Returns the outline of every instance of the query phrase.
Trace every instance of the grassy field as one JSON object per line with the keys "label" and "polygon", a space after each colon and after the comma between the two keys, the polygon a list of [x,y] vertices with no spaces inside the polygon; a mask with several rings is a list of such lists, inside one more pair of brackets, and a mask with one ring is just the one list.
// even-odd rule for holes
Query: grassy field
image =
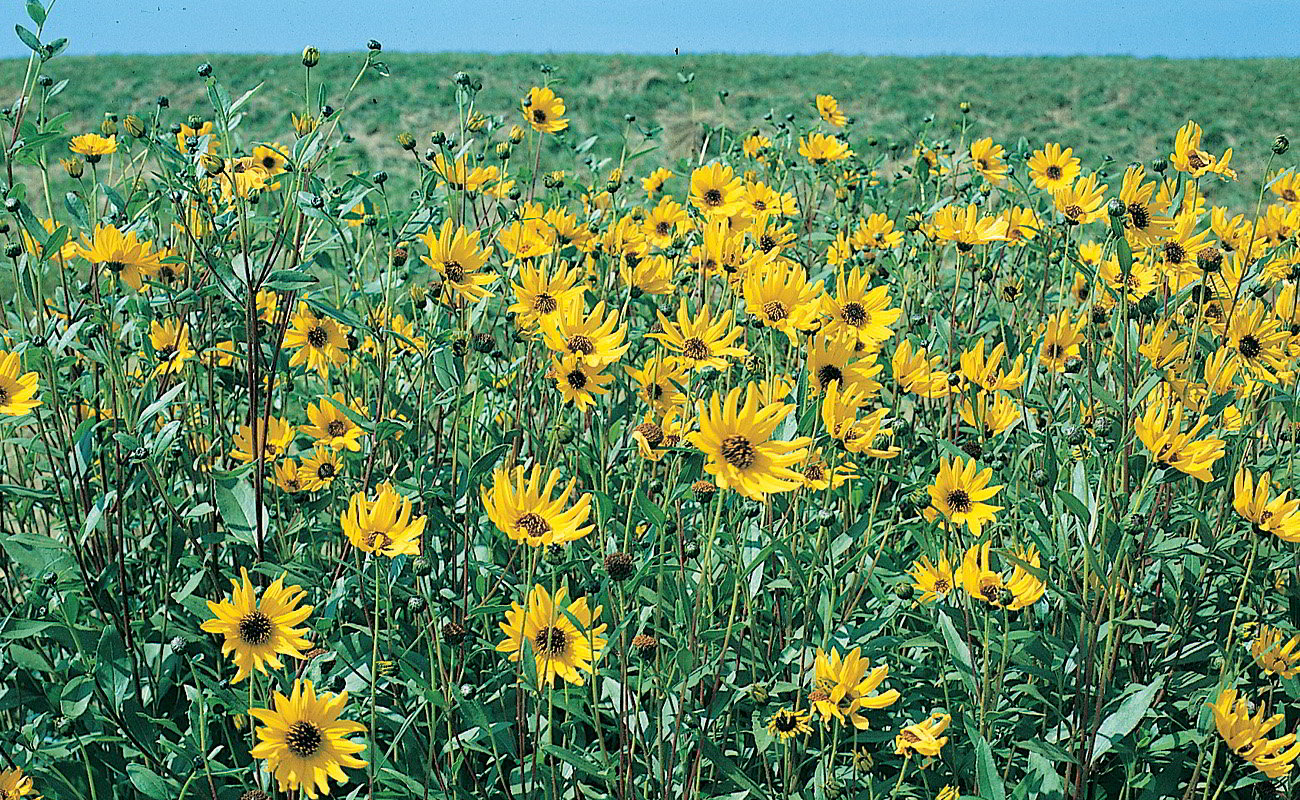
{"label": "grassy field", "polygon": [[[617,153],[627,113],[647,127],[662,126],[661,142],[671,156],[697,155],[705,127],[724,122],[741,130],[759,123],[764,114],[811,116],[810,97],[817,93],[834,94],[848,114],[858,117],[857,136],[876,135],[882,143],[904,140],[933,114],[935,139],[953,134],[961,116],[957,104],[968,100],[977,129],[1013,150],[1021,138],[1036,147],[1049,140],[1072,146],[1090,167],[1109,155],[1121,162],[1169,154],[1171,133],[1190,118],[1205,126],[1208,149],[1235,148],[1243,179],[1222,193],[1223,200],[1245,203],[1275,135],[1294,126],[1294,61],[1283,59],[1233,60],[1179,60],[1123,58],[801,57],[707,55],[655,56],[428,54],[384,54],[391,78],[367,80],[358,90],[364,101],[349,117],[350,151],[362,168],[391,167],[404,155],[393,142],[394,131],[411,130],[424,147],[432,130],[452,127],[456,113],[451,75],[463,69],[484,83],[479,105],[490,114],[513,108],[527,88],[540,80],[539,64],[550,64],[573,117],[572,140],[598,135],[595,153]],[[76,119],[98,120],[104,112],[149,112],[159,94],[167,94],[176,112],[203,112],[207,101],[195,66],[208,60],[228,87],[249,87],[265,82],[244,123],[254,138],[284,138],[288,129],[287,109],[299,107],[300,66],[296,55],[216,55],[202,56],[110,56],[60,59],[55,77],[71,81],[57,105]],[[327,53],[317,71],[336,97],[350,84],[363,55]],[[0,61],[0,86],[18,86],[26,62]],[[684,86],[678,74],[695,78]]]}

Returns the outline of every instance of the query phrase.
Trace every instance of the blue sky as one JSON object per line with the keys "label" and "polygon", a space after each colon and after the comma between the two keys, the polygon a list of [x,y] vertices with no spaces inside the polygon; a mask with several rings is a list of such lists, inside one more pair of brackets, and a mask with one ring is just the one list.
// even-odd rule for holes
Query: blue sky
{"label": "blue sky", "polygon": [[[683,52],[1032,55],[1113,54],[1179,57],[1300,56],[1300,3],[1295,0],[1167,0],[1070,2],[1006,0],[663,0],[648,3],[637,0],[311,0],[57,0],[45,38],[69,37],[69,54],[126,53],[293,52],[310,43],[328,51],[361,49],[368,38],[380,39],[389,50],[489,52],[626,52],[671,54],[676,47]],[[0,0],[0,57],[26,56],[27,50],[12,33],[14,24],[28,25],[23,0]]]}

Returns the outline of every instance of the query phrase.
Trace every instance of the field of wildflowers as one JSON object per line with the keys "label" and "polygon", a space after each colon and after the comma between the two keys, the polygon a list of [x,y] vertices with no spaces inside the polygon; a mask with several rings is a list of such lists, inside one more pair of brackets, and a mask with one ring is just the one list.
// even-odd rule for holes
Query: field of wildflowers
{"label": "field of wildflowers", "polygon": [[386,134],[403,174],[354,170],[340,152],[364,87],[391,72],[374,40],[349,84],[320,80],[321,53],[307,47],[276,137],[245,136],[246,108],[262,87],[228,85],[210,63],[198,66],[201,106],[116,109],[100,122],[61,111],[56,65],[67,42],[42,38],[46,9],[34,1],[19,36],[33,51],[1,121],[5,316],[0,371],[0,798],[260,800],[271,798],[981,798],[985,800],[1295,797],[1300,715],[1300,495],[1295,495],[1300,343],[1300,178],[1285,134],[1254,145],[1260,164],[1202,144],[1212,133],[1187,120],[1156,151],[1094,156],[1063,141],[995,142],[965,102],[953,127],[928,123],[880,142],[830,94],[810,94],[801,113],[705,127],[691,157],[666,158],[634,113],[619,119],[620,151],[597,154],[566,106],[560,75],[546,66],[509,106],[480,103],[487,75],[449,74],[451,126]]}

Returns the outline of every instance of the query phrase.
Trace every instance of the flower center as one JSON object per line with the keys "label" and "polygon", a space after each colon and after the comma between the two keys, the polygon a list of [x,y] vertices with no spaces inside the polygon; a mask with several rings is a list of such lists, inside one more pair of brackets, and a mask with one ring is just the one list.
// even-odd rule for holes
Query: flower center
{"label": "flower center", "polygon": [[260,611],[255,611],[240,619],[238,626],[238,631],[241,639],[246,643],[252,645],[263,645],[270,640],[273,629],[272,621]]}
{"label": "flower center", "polygon": [[860,303],[855,302],[851,302],[844,305],[841,312],[842,319],[847,323],[855,327],[860,327],[869,321],[870,316],[866,310]]}
{"label": "flower center", "polygon": [[316,724],[303,720],[292,723],[285,735],[285,744],[289,751],[300,758],[309,758],[319,752],[324,742],[323,732]]}
{"label": "flower center", "polygon": [[575,390],[581,390],[587,385],[588,379],[584,372],[579,368],[565,374],[566,381],[571,388]]}
{"label": "flower center", "polygon": [[948,493],[946,500],[951,510],[955,513],[963,514],[968,513],[972,510],[972,503],[969,495],[964,489],[955,489]]}
{"label": "flower center", "polygon": [[555,626],[540,629],[534,639],[534,647],[541,654],[554,658],[561,657],[568,651],[569,637],[565,631]]}
{"label": "flower center", "polygon": [[443,273],[446,279],[451,282],[456,283],[462,282],[466,274],[463,268],[457,261],[449,260],[443,264]]}
{"label": "flower center", "polygon": [[682,351],[685,356],[693,360],[701,360],[707,358],[710,352],[708,347],[703,340],[697,337],[692,337],[685,340],[683,343]]}
{"label": "flower center", "polygon": [[782,321],[788,316],[788,312],[784,304],[778,301],[770,301],[763,305],[763,313],[768,317],[769,321],[774,323]]}
{"label": "flower center", "polygon": [[705,204],[712,207],[716,207],[721,205],[723,201],[722,193],[717,189],[709,189],[704,192],[703,197]]}
{"label": "flower center", "polygon": [[1170,241],[1163,244],[1163,254],[1166,261],[1171,264],[1181,264],[1186,258],[1186,251],[1184,247],[1180,242]]}
{"label": "flower center", "polygon": [[1247,334],[1242,336],[1239,342],[1238,348],[1241,355],[1247,358],[1256,358],[1262,351],[1261,345],[1255,335]]}
{"label": "flower center", "polygon": [[640,433],[651,447],[656,447],[663,443],[665,436],[661,427],[652,423],[643,423],[635,428],[636,432]]}
{"label": "flower center", "polygon": [[328,335],[324,328],[320,326],[316,326],[309,330],[307,334],[308,343],[313,347],[317,348],[321,348],[325,346],[328,340]]}
{"label": "flower center", "polygon": [[752,466],[757,461],[757,454],[753,444],[744,435],[734,434],[725,438],[722,442],[720,450],[725,461],[734,467],[743,470]]}
{"label": "flower center", "polygon": [[520,516],[516,522],[516,529],[521,529],[529,536],[535,538],[540,538],[551,531],[551,527],[545,518],[538,514],[532,512],[528,512]]}
{"label": "flower center", "polygon": [[346,432],[346,426],[344,422],[336,419],[329,422],[326,427],[326,431],[330,437],[335,437],[343,436]]}
{"label": "flower center", "polygon": [[1060,180],[1063,174],[1061,167],[1054,164],[1046,167],[1045,172],[1046,177],[1053,181]]}
{"label": "flower center", "polygon": [[817,370],[816,375],[820,388],[825,389],[834,381],[842,380],[843,374],[840,368],[832,364],[825,364]]}
{"label": "flower center", "polygon": [[1143,203],[1133,202],[1128,207],[1129,216],[1132,222],[1133,227],[1140,230],[1145,230],[1149,225],[1151,220],[1149,211]]}
{"label": "flower center", "polygon": [[317,469],[317,477],[323,479],[331,479],[336,475],[334,463],[328,462],[322,462]]}
{"label": "flower center", "polygon": [[542,314],[550,314],[557,310],[558,306],[558,301],[551,295],[547,293],[540,293],[535,298],[533,302],[533,309]]}
{"label": "flower center", "polygon": [[569,338],[567,342],[567,348],[570,352],[577,353],[584,355],[591,355],[596,351],[593,343],[587,336],[581,335],[576,335]]}

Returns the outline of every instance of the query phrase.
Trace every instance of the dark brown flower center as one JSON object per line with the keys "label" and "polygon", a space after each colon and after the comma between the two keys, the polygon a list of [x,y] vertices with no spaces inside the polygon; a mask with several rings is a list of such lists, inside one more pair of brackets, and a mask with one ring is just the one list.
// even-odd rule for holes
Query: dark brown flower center
{"label": "dark brown flower center", "polygon": [[546,123],[548,118],[546,111],[540,108],[534,108],[532,111],[532,119],[535,123],[542,124]]}
{"label": "dark brown flower center", "polygon": [[652,423],[643,423],[635,428],[636,432],[640,433],[651,447],[657,447],[663,442],[665,437],[664,432],[661,427]]}
{"label": "dark brown flower center", "polygon": [[849,302],[842,307],[841,314],[842,319],[851,326],[859,327],[869,322],[870,316],[862,304],[855,302]]}
{"label": "dark brown flower center", "polygon": [[716,207],[721,205],[723,201],[723,194],[717,189],[707,189],[704,193],[703,197],[705,204],[712,207]]}
{"label": "dark brown flower center", "polygon": [[327,461],[321,463],[317,468],[317,478],[328,480],[334,478],[336,474],[335,464]]}
{"label": "dark brown flower center", "polygon": [[317,326],[310,329],[307,334],[307,341],[312,347],[321,348],[325,346],[328,340],[328,335],[323,327]]}
{"label": "dark brown flower center", "polygon": [[335,437],[343,436],[346,432],[346,426],[344,422],[336,419],[329,422],[326,427],[326,431],[330,437]]}
{"label": "dark brown flower center", "polygon": [[289,751],[300,758],[307,759],[319,752],[324,742],[324,735],[322,729],[310,721],[300,720],[290,725],[285,735],[285,745]]}
{"label": "dark brown flower center", "polygon": [[551,527],[545,518],[538,514],[532,512],[528,512],[520,516],[516,522],[516,528],[521,530],[531,537],[538,538],[543,536],[551,531]]}
{"label": "dark brown flower center", "polygon": [[842,380],[843,376],[842,370],[838,366],[831,364],[825,364],[816,370],[816,375],[820,388],[825,389],[834,381]]}
{"label": "dark brown flower center", "polygon": [[757,453],[753,444],[744,435],[734,434],[723,439],[720,450],[725,461],[734,467],[743,470],[753,466],[757,459]]}
{"label": "dark brown flower center", "polygon": [[580,369],[575,369],[565,374],[565,380],[572,389],[577,390],[583,389],[588,384],[588,379],[585,373]]}
{"label": "dark brown flower center", "polygon": [[558,301],[551,295],[547,293],[539,293],[535,298],[533,302],[533,309],[542,314],[550,314],[557,310],[558,306]]}
{"label": "dark brown flower center", "polygon": [[554,626],[541,628],[534,638],[534,647],[539,653],[552,657],[560,657],[567,651],[569,643],[569,635],[563,630]]}
{"label": "dark brown flower center", "polygon": [[456,261],[452,260],[448,260],[443,265],[443,273],[447,281],[458,283],[464,280],[465,274],[463,267]]}
{"label": "dark brown flower center", "polygon": [[1254,335],[1246,334],[1240,338],[1238,346],[1239,351],[1244,358],[1254,358],[1260,355],[1262,351],[1262,347],[1259,341]]}
{"label": "dark brown flower center", "polygon": [[1186,259],[1187,255],[1185,247],[1181,243],[1174,241],[1169,241],[1164,244],[1162,249],[1165,260],[1171,264],[1181,264]]}
{"label": "dark brown flower center", "polygon": [[953,512],[962,514],[969,513],[972,509],[972,502],[968,493],[962,489],[956,489],[949,492],[946,498],[948,505]]}
{"label": "dark brown flower center", "polygon": [[566,345],[569,352],[578,353],[584,355],[592,355],[595,351],[594,343],[587,336],[578,334],[569,338]]}
{"label": "dark brown flower center", "polygon": [[1149,226],[1151,219],[1149,211],[1145,204],[1135,202],[1128,205],[1129,218],[1133,228],[1140,230],[1144,230]]}
{"label": "dark brown flower center", "polygon": [[1053,181],[1060,180],[1063,174],[1062,168],[1057,165],[1053,164],[1046,167],[1045,174],[1047,178]]}
{"label": "dark brown flower center", "polygon": [[697,337],[690,337],[683,342],[682,352],[687,357],[693,360],[701,360],[709,357],[710,351],[708,347],[704,341]]}
{"label": "dark brown flower center", "polygon": [[788,312],[784,304],[778,301],[769,301],[763,305],[763,311],[769,321],[774,323],[782,321],[788,316]]}
{"label": "dark brown flower center", "polygon": [[266,643],[270,640],[273,629],[273,625],[270,619],[260,611],[255,611],[239,619],[238,630],[241,640],[250,645],[261,645]]}

